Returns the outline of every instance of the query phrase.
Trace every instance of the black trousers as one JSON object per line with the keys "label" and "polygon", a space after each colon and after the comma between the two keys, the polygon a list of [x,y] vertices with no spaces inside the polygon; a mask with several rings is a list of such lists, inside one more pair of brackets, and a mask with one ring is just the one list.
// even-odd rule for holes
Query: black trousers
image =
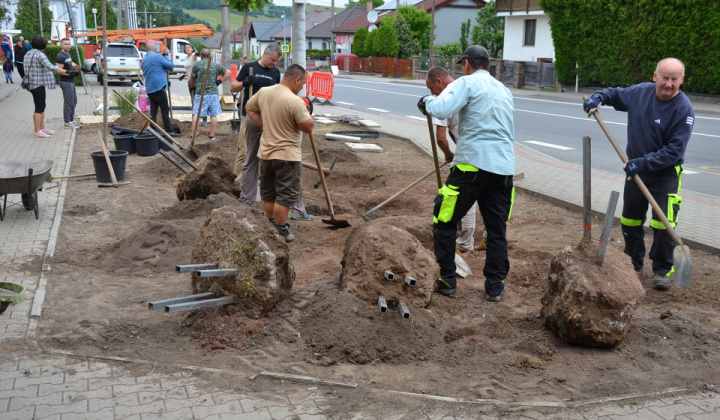
{"label": "black trousers", "polygon": [[456,277],[455,252],[457,229],[457,224],[467,212],[473,203],[477,202],[487,233],[487,250],[484,270],[486,294],[494,297],[504,290],[504,281],[509,271],[509,262],[506,235],[506,224],[511,212],[514,195],[512,175],[500,175],[480,170],[476,172],[464,172],[456,167],[453,167],[440,194],[434,199],[434,243],[436,259],[441,269],[441,279],[451,287],[457,287]]}
{"label": "black trousers", "polygon": [[21,79],[25,77],[24,64],[22,63],[17,63],[16,61],[15,65],[21,78]]}
{"label": "black trousers", "polygon": [[165,131],[169,132],[173,131],[172,121],[170,120],[168,100],[167,97],[166,92],[164,89],[147,94],[150,104],[150,117],[154,123],[156,122],[158,110],[158,106],[162,113],[163,123]]}
{"label": "black trousers", "polygon": [[[634,268],[638,270],[643,267],[646,250],[644,239],[645,233],[643,226],[645,222],[649,203],[633,179],[625,182],[623,198],[624,202],[621,223],[625,244],[624,253],[631,257]],[[642,173],[640,177],[664,214],[673,225],[677,222],[677,217],[680,209],[681,197],[676,194],[679,190],[681,172],[674,167],[669,167],[659,171],[646,173]],[[675,247],[675,242],[653,210],[650,225],[653,231],[653,241],[649,255],[652,262],[653,273],[662,275],[666,275],[674,271],[673,262],[673,251]]]}

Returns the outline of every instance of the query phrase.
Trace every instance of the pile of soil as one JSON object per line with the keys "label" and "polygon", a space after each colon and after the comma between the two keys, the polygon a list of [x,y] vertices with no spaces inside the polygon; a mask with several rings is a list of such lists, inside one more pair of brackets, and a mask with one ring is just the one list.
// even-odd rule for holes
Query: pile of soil
{"label": "pile of soil", "polygon": [[[346,241],[353,228],[333,230],[319,219],[328,217],[323,190],[312,188],[319,178],[315,172],[303,169],[303,193],[307,208],[316,215],[315,221],[289,222],[298,239],[289,245],[289,257],[296,274],[290,295],[262,318],[250,319],[234,306],[167,315],[147,310],[147,302],[192,294],[190,275],[174,271],[177,264],[188,264],[201,227],[213,209],[238,202],[226,193],[178,203],[174,186],[182,173],[160,156],[150,157],[129,156],[127,178],[132,184],[118,189],[98,189],[95,180],[69,180],[63,220],[48,282],[48,293],[37,336],[41,346],[63,349],[77,354],[127,357],[172,364],[191,364],[228,369],[250,375],[269,370],[358,383],[368,387],[437,394],[461,398],[495,398],[503,400],[585,400],[621,394],[635,394],[673,387],[698,387],[716,382],[715,366],[720,362],[720,259],[715,255],[693,249],[694,283],[686,288],[654,292],[649,275],[640,279],[647,294],[633,321],[627,339],[615,348],[603,350],[567,345],[545,328],[540,312],[551,260],[565,248],[578,243],[584,231],[581,214],[519,190],[508,230],[511,270],[506,282],[507,292],[500,303],[486,303],[483,282],[484,251],[462,254],[475,274],[459,281],[459,295],[453,300],[434,293],[427,308],[414,308],[410,319],[402,319],[396,310],[380,314],[377,305],[340,289],[340,277]],[[322,140],[324,132],[353,129],[347,124],[320,125],[315,132],[325,167],[338,158],[328,181],[337,218],[349,221],[354,228],[367,223],[361,215],[430,170],[432,161],[406,141],[385,135],[371,141],[383,147],[384,153],[358,154],[348,151],[342,143]],[[432,201],[438,187],[431,176],[375,213],[373,217],[409,232],[431,251]],[[200,141],[186,154],[200,156],[211,150],[227,162],[234,162],[237,134],[229,134],[230,124],[220,123],[216,142]],[[93,162],[85,156],[94,150],[96,127],[78,131],[71,174],[88,173]],[[365,408],[362,393],[347,392],[334,405],[339,414]],[[212,376],[207,385],[229,390],[260,386],[237,377]],[[621,250],[621,233],[616,225],[611,234],[610,247]],[[303,141],[303,161],[314,162],[307,136]],[[603,219],[592,221],[593,235],[600,235]],[[380,417],[389,407],[372,407]]]}

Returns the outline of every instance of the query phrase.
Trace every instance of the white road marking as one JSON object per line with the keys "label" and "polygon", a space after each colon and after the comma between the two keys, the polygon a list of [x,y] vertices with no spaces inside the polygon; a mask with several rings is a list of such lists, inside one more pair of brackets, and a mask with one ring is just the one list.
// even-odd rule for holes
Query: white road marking
{"label": "white road marking", "polygon": [[683,169],[682,173],[683,175],[692,174],[698,174],[699,172],[691,170]]}
{"label": "white road marking", "polygon": [[418,120],[425,122],[427,121],[427,119],[416,116],[412,115],[414,116],[406,116],[406,118],[408,118]]}
{"label": "white road marking", "polygon": [[355,105],[354,103],[350,103],[341,101],[337,101],[338,104],[341,104],[349,106],[353,106]]}
{"label": "white road marking", "polygon": [[562,146],[538,141],[525,141],[525,143],[535,144],[536,145],[553,148],[563,150],[571,150],[574,148]]}
{"label": "white road marking", "polygon": [[387,113],[385,112],[389,112],[391,111],[387,110],[376,108],[367,108],[368,110],[372,110],[378,112],[382,112]]}

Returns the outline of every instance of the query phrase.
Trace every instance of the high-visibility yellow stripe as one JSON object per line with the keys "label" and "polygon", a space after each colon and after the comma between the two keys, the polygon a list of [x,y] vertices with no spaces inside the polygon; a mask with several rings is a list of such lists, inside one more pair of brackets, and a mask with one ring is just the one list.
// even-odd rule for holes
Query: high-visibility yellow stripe
{"label": "high-visibility yellow stripe", "polygon": [[642,225],[642,221],[638,219],[633,219],[622,217],[621,218],[621,224],[627,226],[640,226]]}
{"label": "high-visibility yellow stripe", "polygon": [[455,167],[464,172],[478,172],[479,170],[478,168],[472,165],[464,163],[460,163],[456,165],[457,166]]}

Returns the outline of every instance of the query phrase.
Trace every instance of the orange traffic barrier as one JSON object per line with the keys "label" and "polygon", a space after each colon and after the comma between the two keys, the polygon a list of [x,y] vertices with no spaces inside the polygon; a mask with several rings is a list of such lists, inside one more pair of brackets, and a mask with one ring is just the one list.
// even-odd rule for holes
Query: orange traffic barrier
{"label": "orange traffic barrier", "polygon": [[323,99],[327,101],[331,99],[333,95],[334,81],[332,73],[314,72],[312,79],[312,96]]}
{"label": "orange traffic barrier", "polygon": [[229,80],[233,81],[236,80],[238,70],[237,65],[233,64],[231,66],[231,79]]}
{"label": "orange traffic barrier", "polygon": [[306,96],[310,96],[312,93],[312,81],[313,73],[311,72],[307,72],[307,75],[305,88],[306,92]]}

